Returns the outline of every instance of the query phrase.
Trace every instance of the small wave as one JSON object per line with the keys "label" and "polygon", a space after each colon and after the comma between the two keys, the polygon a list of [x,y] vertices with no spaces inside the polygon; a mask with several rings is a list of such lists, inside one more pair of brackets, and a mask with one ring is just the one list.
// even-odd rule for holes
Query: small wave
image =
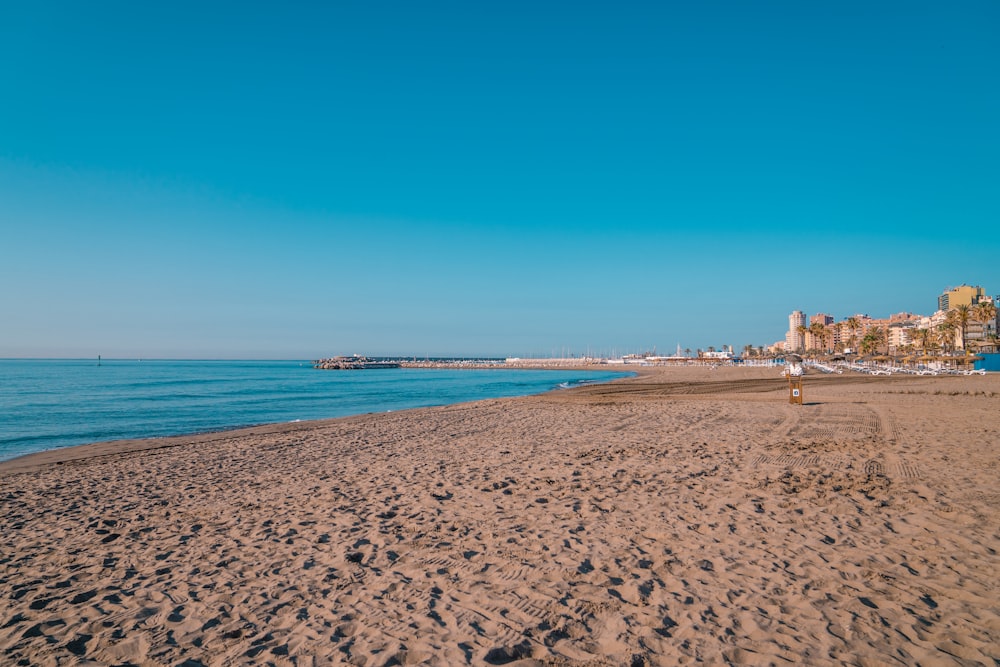
{"label": "small wave", "polygon": [[604,380],[582,379],[578,380],[572,380],[561,383],[557,385],[557,388],[562,389],[567,389],[585,386],[593,384],[599,384],[606,381]]}

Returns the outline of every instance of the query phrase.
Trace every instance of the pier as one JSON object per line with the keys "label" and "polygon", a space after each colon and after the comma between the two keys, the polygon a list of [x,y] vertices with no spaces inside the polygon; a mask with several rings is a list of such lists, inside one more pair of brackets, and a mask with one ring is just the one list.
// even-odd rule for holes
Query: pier
{"label": "pier", "polygon": [[351,356],[341,356],[321,359],[314,362],[314,368],[326,370],[358,370],[381,369],[393,369],[402,367],[399,361],[387,360],[377,360],[358,355]]}

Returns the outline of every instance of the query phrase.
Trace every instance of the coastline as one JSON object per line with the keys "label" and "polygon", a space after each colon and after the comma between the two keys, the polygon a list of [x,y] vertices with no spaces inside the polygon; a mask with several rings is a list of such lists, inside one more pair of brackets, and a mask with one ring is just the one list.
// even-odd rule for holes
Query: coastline
{"label": "coastline", "polygon": [[79,456],[14,470],[0,463],[0,522],[9,528],[0,539],[0,652],[12,661],[92,660],[106,663],[175,664],[189,658],[222,665],[267,660],[279,664],[675,664],[690,661],[760,664],[779,660],[822,665],[889,662],[986,663],[1000,658],[1000,612],[993,601],[999,558],[993,546],[1000,527],[998,457],[989,438],[1000,429],[1000,377],[806,376],[805,405],[791,405],[775,369],[707,369],[639,369],[636,377],[544,394],[133,443],[134,450],[109,452],[94,444],[74,449]]}
{"label": "coastline", "polygon": [[[187,433],[147,438],[124,438],[60,447],[21,455],[13,458],[0,460],[0,476],[13,472],[24,472],[52,465],[60,465],[70,462],[103,457],[189,445],[204,444],[229,438],[292,433],[299,431],[307,431],[327,423],[358,418],[364,418],[380,412],[370,412],[320,419],[266,423],[255,425],[221,429],[204,432]],[[594,365],[581,365],[554,369],[550,366],[532,366],[520,367],[515,370],[559,370],[631,373],[627,376],[598,384],[606,384],[627,380],[640,374],[636,371],[610,371],[606,368]],[[480,401],[466,401],[438,406],[419,407],[393,411],[397,414],[414,410],[432,409],[457,405],[473,404],[482,401],[505,399],[480,399]],[[568,390],[559,386],[542,393]],[[432,367],[436,369],[448,367]]]}
{"label": "coastline", "polygon": [[[324,373],[296,362],[250,361],[166,361],[143,363],[108,359],[106,368],[96,369],[67,360],[29,360],[17,365],[0,393],[7,417],[0,429],[0,462],[71,447],[117,442],[133,445],[135,440],[201,436],[237,430],[479,400],[487,398],[536,394],[572,382],[577,371],[604,381],[629,374],[623,369],[575,367],[494,368],[474,369],[445,364],[436,368],[404,369],[388,374],[349,371]],[[65,383],[78,387],[63,397]]]}

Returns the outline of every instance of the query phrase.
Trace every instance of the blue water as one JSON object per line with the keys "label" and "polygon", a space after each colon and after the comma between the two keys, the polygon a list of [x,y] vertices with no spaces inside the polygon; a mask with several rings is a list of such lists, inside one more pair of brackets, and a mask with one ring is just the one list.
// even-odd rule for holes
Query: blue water
{"label": "blue water", "polygon": [[357,371],[324,371],[312,369],[309,362],[275,361],[103,361],[99,367],[95,360],[0,360],[0,460],[39,451],[93,442],[198,433],[262,424],[327,418],[449,404],[491,398],[530,395],[590,381],[610,381],[627,373],[556,370],[450,370],[404,369]]}

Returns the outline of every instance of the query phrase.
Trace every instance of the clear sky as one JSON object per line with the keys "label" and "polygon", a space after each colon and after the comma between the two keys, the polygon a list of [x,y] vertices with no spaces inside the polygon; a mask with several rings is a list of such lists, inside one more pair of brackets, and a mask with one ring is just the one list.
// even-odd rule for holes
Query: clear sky
{"label": "clear sky", "polygon": [[34,0],[0,8],[0,357],[40,356],[313,358],[335,354],[526,355],[757,345],[782,339],[791,310],[880,317],[905,310],[930,315],[942,290],[967,282],[1000,294],[1000,2],[976,2],[400,2],[234,3],[50,2]]}

